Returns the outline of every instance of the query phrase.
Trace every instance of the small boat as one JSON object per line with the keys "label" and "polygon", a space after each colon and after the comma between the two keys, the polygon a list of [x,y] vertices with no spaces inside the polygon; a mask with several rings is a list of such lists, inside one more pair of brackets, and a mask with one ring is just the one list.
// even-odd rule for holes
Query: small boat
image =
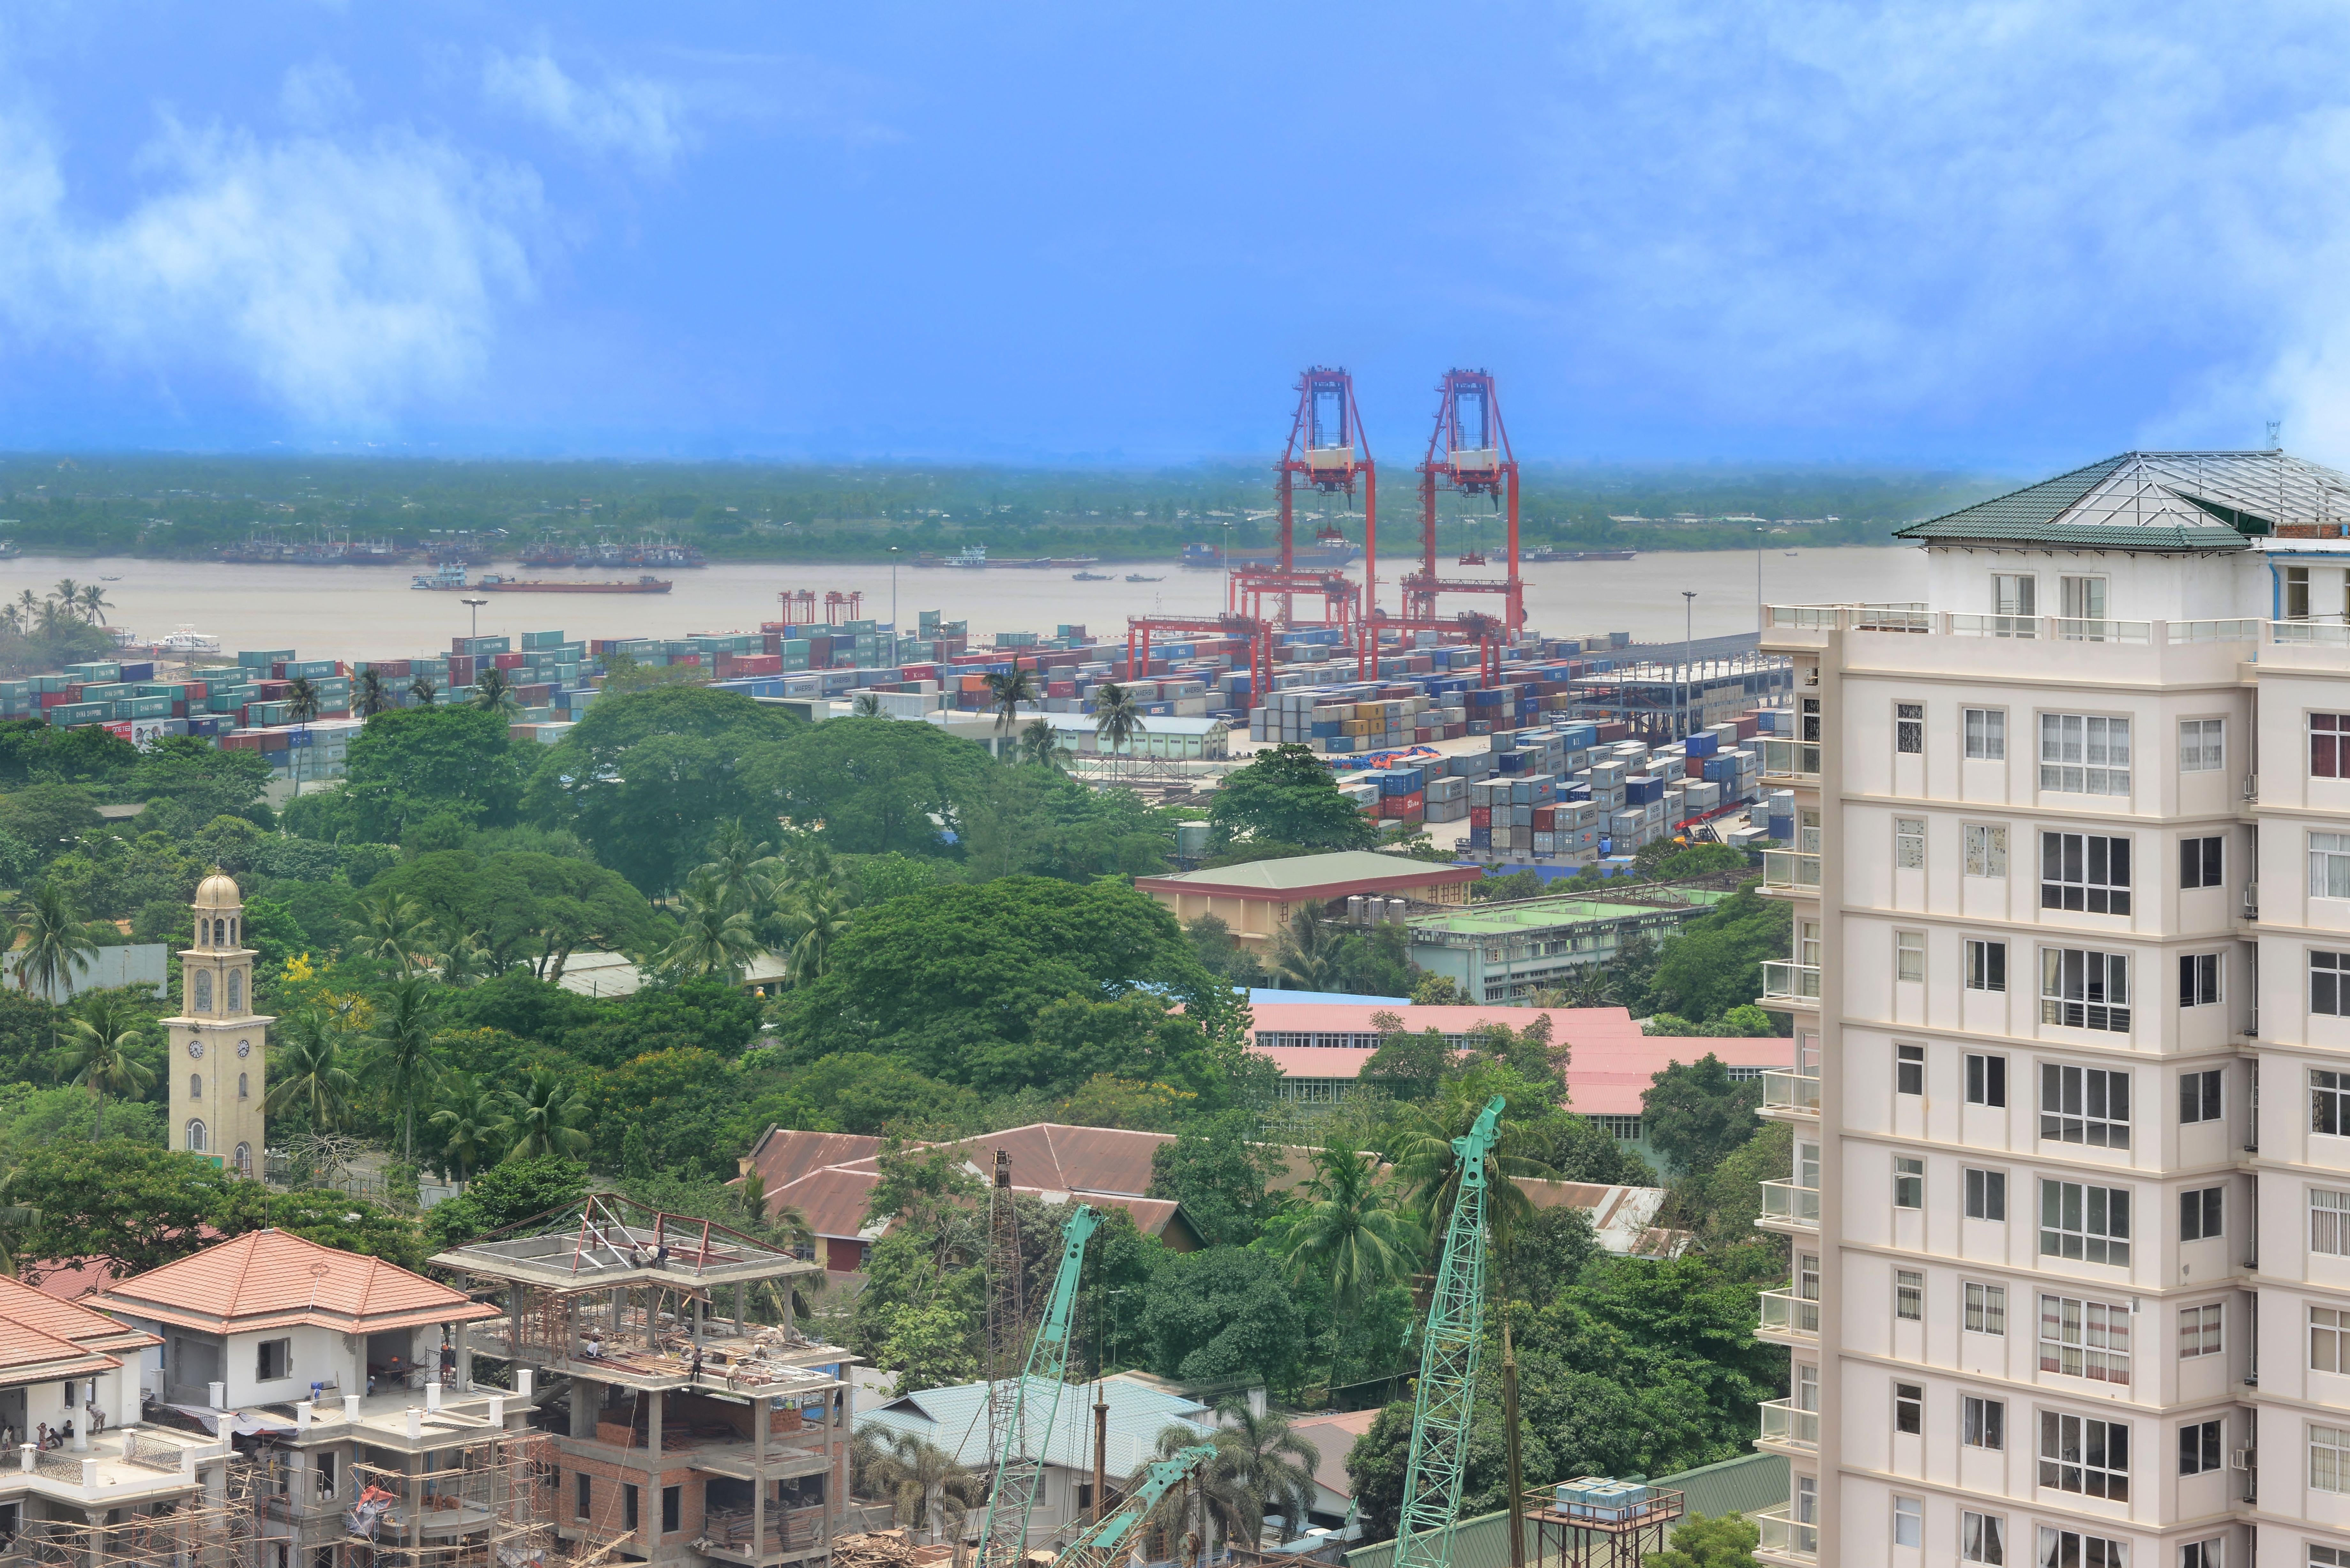
{"label": "small boat", "polygon": [[411,584],[411,589],[437,591],[463,591],[469,587],[466,568],[461,564],[442,565],[432,572],[414,575]]}
{"label": "small boat", "polygon": [[119,582],[122,580],[121,576],[101,576],[99,580],[105,583]]}
{"label": "small boat", "polygon": [[641,574],[635,581],[568,582],[541,580],[518,580],[489,573],[473,585],[481,592],[586,594],[667,594],[672,590],[673,582]]}
{"label": "small boat", "polygon": [[1795,558],[1799,553],[1796,552],[1783,552],[1787,558]]}
{"label": "small boat", "polygon": [[1139,574],[1128,574],[1123,580],[1128,583],[1150,583],[1160,582],[1166,579],[1162,576],[1149,576]]}
{"label": "small boat", "polygon": [[1080,571],[1073,575],[1073,580],[1083,582],[1100,582],[1113,580],[1108,575]]}
{"label": "small boat", "polygon": [[196,631],[192,625],[182,625],[154,646],[160,649],[177,654],[217,653],[222,647],[218,638]]}

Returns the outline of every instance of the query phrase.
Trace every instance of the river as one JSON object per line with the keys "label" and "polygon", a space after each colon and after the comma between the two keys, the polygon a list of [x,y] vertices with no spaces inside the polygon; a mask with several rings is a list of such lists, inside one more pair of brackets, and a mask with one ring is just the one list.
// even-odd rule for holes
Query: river
{"label": "river", "polygon": [[[157,639],[182,626],[219,638],[222,649],[296,649],[303,658],[397,659],[446,649],[473,623],[459,594],[413,590],[414,566],[316,567],[28,556],[0,562],[0,600],[28,587],[44,594],[62,576],[103,586],[109,622]],[[478,620],[482,634],[560,629],[576,639],[747,631],[778,617],[777,594],[800,589],[863,593],[863,615],[889,618],[894,587],[886,564],[719,566],[669,574],[677,587],[668,596],[489,596]],[[1688,614],[1697,637],[1754,629],[1758,557],[1752,552],[1646,553],[1630,561],[1535,564],[1525,566],[1530,624],[1554,635],[1627,630],[1641,640],[1675,640],[1684,634],[1684,589],[1696,591]],[[974,639],[999,630],[1053,630],[1060,623],[1082,624],[1098,639],[1122,635],[1128,614],[1213,615],[1223,607],[1219,574],[1166,565],[1159,583],[1125,583],[1129,566],[1109,568],[1117,581],[1078,584],[1065,571],[899,567],[894,590],[898,614],[910,628],[921,609],[968,621]],[[1848,547],[1762,555],[1762,602],[1902,601],[1923,596],[1924,557],[1915,548]],[[1393,607],[1401,562],[1383,557],[1381,602]],[[1500,607],[1497,596],[1461,596],[1441,602],[1442,611]],[[531,570],[532,577],[588,579],[631,574]],[[1481,575],[1446,564],[1446,575]]]}

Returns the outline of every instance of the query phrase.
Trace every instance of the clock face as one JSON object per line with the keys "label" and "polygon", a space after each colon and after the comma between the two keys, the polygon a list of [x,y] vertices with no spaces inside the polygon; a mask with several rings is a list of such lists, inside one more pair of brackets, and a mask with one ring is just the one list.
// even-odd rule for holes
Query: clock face
{"label": "clock face", "polygon": [[241,1040],[237,1043],[236,1053],[240,1057],[249,1056],[251,1050],[251,1043],[247,1040]]}
{"label": "clock face", "polygon": [[187,1050],[190,1056],[193,1058],[201,1058],[205,1051],[202,1040],[192,1040],[188,1043]]}

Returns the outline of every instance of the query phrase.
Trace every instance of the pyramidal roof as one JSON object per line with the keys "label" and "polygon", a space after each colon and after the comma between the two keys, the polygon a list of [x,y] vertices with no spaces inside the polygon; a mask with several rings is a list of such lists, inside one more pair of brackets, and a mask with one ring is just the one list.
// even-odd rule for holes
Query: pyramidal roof
{"label": "pyramidal roof", "polygon": [[89,1298],[91,1304],[129,1315],[230,1334],[300,1324],[360,1333],[495,1316],[497,1311],[454,1290],[381,1260],[330,1248],[283,1231],[253,1231],[124,1281]]}
{"label": "pyramidal roof", "polygon": [[2350,519],[2350,475],[2273,450],[2263,452],[2129,452],[1901,529],[1898,536],[1932,544],[2033,545],[2173,552],[2248,549],[2255,538],[2286,535],[2334,536]]}

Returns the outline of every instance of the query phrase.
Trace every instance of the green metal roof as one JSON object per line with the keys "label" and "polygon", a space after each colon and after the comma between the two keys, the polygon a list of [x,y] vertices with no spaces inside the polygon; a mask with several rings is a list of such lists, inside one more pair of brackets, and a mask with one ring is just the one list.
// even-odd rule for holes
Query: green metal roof
{"label": "green metal roof", "polygon": [[2091,524],[2036,524],[2005,520],[1968,521],[1964,513],[1912,525],[1898,532],[1898,537],[1942,542],[1975,540],[2164,552],[2250,549],[2249,539],[2230,527],[2127,526]]}
{"label": "green metal roof", "polygon": [[1931,543],[2018,544],[2175,553],[2248,549],[2252,538],[2303,532],[2329,538],[2350,516],[2350,477],[2277,451],[2260,452],[2129,452],[1904,528],[1897,536]]}
{"label": "green metal roof", "polygon": [[1900,530],[1897,537],[1973,536],[1978,537],[2021,537],[2053,524],[2124,466],[2126,455],[2108,459]]}

